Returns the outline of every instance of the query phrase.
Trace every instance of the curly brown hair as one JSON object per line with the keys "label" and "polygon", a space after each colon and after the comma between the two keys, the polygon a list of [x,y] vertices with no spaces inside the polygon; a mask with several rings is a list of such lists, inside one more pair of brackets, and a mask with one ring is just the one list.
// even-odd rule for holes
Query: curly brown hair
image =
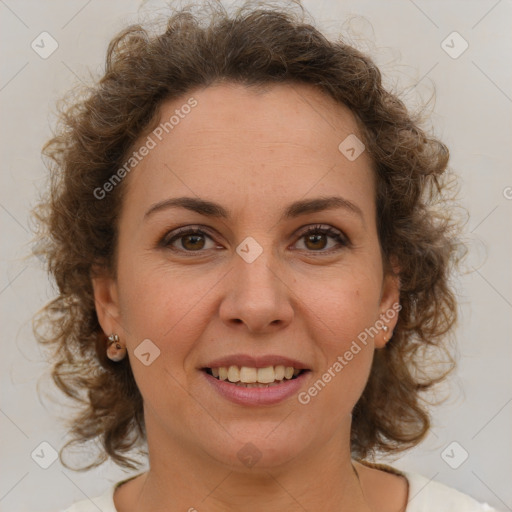
{"label": "curly brown hair", "polygon": [[100,201],[94,195],[122,165],[137,139],[154,125],[162,102],[181,97],[192,89],[228,81],[249,86],[303,83],[312,85],[351,109],[357,120],[366,149],[373,162],[376,179],[377,226],[386,272],[393,272],[391,262],[399,268],[401,314],[391,339],[384,350],[376,351],[368,383],[353,412],[351,446],[353,457],[363,459],[406,449],[420,443],[430,427],[428,405],[420,394],[445,377],[449,371],[427,366],[433,354],[447,353],[446,336],[456,322],[456,305],[449,278],[457,252],[456,224],[449,208],[439,208],[447,190],[446,172],[449,155],[447,147],[420,127],[421,115],[410,113],[399,97],[383,88],[380,71],[369,57],[341,40],[330,41],[315,28],[298,0],[283,7],[246,3],[230,15],[220,3],[193,5],[172,12],[163,31],[153,33],[139,24],[128,27],[109,43],[104,76],[93,86],[77,93],[60,110],[60,126],[55,136],[44,145],[43,154],[49,157],[50,190],[34,212],[40,228],[38,251],[47,258],[48,270],[58,285],[58,296],[36,317],[35,330],[38,340],[52,348],[53,378],[60,389],[79,402],[81,410],[71,423],[72,444],[99,440],[105,450],[86,468],[102,463],[109,456],[122,467],[137,467],[131,451],[144,445],[145,436],[142,399],[127,359],[117,364],[105,358],[105,339],[96,314],[91,278],[98,267],[115,273],[117,224],[125,186],[123,181]]}

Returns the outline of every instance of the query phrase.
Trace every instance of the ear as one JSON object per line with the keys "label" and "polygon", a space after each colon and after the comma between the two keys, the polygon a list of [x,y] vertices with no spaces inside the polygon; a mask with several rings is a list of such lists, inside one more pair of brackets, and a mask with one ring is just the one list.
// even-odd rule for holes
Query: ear
{"label": "ear", "polygon": [[380,317],[376,324],[379,328],[379,332],[374,339],[375,348],[384,348],[391,337],[398,320],[399,312],[401,308],[400,302],[400,283],[398,267],[395,266],[384,276],[380,304]]}
{"label": "ear", "polygon": [[120,311],[118,297],[118,289],[116,280],[104,269],[95,268],[94,274],[91,278],[95,303],[95,308],[99,322],[104,332],[108,336],[115,333],[124,339],[120,315]]}

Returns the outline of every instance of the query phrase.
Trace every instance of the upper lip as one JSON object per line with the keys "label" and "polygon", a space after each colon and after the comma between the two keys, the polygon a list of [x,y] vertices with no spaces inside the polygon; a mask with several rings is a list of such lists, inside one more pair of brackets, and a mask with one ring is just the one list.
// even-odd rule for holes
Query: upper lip
{"label": "upper lip", "polygon": [[235,355],[226,356],[213,360],[202,367],[203,368],[214,368],[234,366],[243,367],[262,368],[270,366],[275,366],[282,365],[286,367],[292,367],[296,369],[309,369],[307,365],[297,360],[288,357],[277,355],[271,355],[255,356],[244,354],[233,354]]}

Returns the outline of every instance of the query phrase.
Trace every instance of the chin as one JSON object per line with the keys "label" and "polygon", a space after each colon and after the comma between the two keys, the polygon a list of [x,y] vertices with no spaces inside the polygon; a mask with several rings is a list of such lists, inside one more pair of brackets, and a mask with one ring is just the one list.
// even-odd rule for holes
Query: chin
{"label": "chin", "polygon": [[[263,428],[260,422],[252,425],[240,425],[235,429],[229,429],[234,439],[224,439],[224,443],[217,443],[213,446],[205,447],[212,457],[220,463],[227,466],[232,470],[239,472],[256,473],[260,470],[270,470],[285,466],[293,461],[304,449],[306,439],[301,441],[299,433],[296,428],[292,431],[288,428],[274,425]],[[279,428],[283,429],[278,433]],[[274,427],[275,431],[271,432]]]}

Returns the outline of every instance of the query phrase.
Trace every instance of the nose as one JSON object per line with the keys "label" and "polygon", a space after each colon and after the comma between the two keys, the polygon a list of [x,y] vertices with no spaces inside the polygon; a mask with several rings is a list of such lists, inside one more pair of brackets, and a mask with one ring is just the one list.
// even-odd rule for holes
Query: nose
{"label": "nose", "polygon": [[290,324],[294,316],[293,295],[281,266],[272,257],[270,251],[265,251],[255,260],[249,263],[237,255],[234,256],[234,269],[228,273],[224,297],[221,303],[219,313],[221,320],[231,328],[245,329],[251,333],[256,334],[270,333],[284,328]]}

